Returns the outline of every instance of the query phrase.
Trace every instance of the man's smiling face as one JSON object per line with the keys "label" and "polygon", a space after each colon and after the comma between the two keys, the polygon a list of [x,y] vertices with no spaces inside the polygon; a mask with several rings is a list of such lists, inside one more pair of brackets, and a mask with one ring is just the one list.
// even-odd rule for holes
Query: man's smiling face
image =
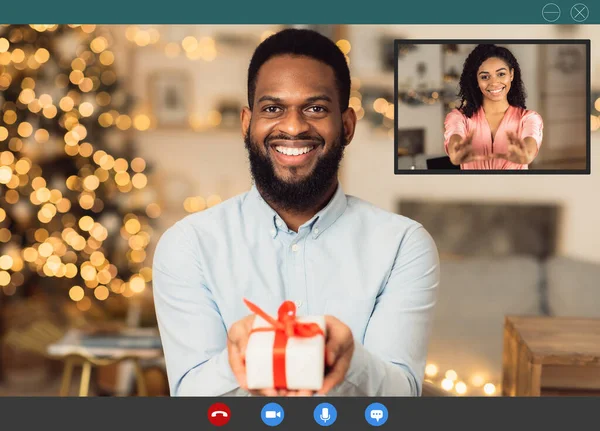
{"label": "man's smiling face", "polygon": [[246,108],[242,114],[242,124],[253,176],[259,188],[274,202],[290,209],[305,209],[322,197],[336,179],[345,145],[351,139],[355,118],[353,111],[342,114],[340,106],[339,93],[333,69],[324,63],[306,56],[279,55],[270,59],[261,66],[257,76],[252,111]]}
{"label": "man's smiling face", "polygon": [[272,162],[276,177],[287,182],[296,182],[306,178],[313,173],[319,159],[339,144],[342,122],[338,92],[334,73],[331,67],[317,60],[306,57],[294,57],[285,55],[272,58],[261,67],[257,77],[254,103],[250,128],[251,141],[258,144],[258,150]]}

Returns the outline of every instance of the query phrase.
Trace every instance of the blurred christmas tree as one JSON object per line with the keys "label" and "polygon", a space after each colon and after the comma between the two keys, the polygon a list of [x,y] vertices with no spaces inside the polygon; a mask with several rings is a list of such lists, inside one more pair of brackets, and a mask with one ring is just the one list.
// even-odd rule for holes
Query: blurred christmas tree
{"label": "blurred christmas tree", "polygon": [[91,25],[0,25],[0,304],[14,298],[31,298],[41,293],[45,303],[64,308],[63,298],[76,311],[89,313],[96,309],[106,309],[106,304],[125,301],[143,290],[151,279],[151,270],[146,258],[146,250],[152,234],[151,219],[158,216],[160,209],[154,201],[154,192],[149,186],[145,161],[133,154],[135,149],[128,132],[131,128],[146,129],[149,121],[145,116],[131,118],[132,101],[114,69],[115,53],[110,49],[113,41],[109,30]]}

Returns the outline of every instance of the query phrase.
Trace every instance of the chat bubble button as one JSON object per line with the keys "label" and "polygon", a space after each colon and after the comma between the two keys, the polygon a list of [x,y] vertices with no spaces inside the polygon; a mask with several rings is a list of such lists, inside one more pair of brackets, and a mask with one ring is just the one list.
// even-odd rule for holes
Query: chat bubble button
{"label": "chat bubble button", "polygon": [[368,423],[373,426],[380,426],[387,422],[388,418],[388,413],[387,409],[383,404],[379,403],[372,403],[366,408],[365,413],[365,418]]}

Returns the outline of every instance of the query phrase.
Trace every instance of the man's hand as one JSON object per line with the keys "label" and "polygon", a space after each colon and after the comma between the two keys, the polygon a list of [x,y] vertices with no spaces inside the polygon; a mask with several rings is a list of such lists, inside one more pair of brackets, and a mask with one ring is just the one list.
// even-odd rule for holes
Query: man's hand
{"label": "man's hand", "polygon": [[227,343],[229,362],[232,370],[241,388],[249,391],[252,395],[276,397],[277,396],[311,396],[315,392],[306,390],[294,391],[272,389],[254,390],[248,390],[246,373],[245,354],[247,345],[254,321],[255,315],[251,314],[233,324],[229,330]]}
{"label": "man's hand", "polygon": [[227,347],[228,351],[228,357],[231,368],[239,384],[242,389],[247,389],[247,385],[245,359],[245,352],[255,316],[254,314],[251,314],[234,323],[231,327],[228,333]]}
{"label": "man's hand", "polygon": [[322,388],[316,393],[319,395],[325,395],[337,385],[343,381],[349,368],[355,347],[352,333],[349,327],[333,316],[325,315],[326,331],[325,358],[327,370]]}
{"label": "man's hand", "polygon": [[[350,328],[335,317],[327,315],[325,319],[326,329],[325,352],[326,373],[323,385],[317,394],[324,395],[337,385],[343,381],[349,368],[354,350],[354,340]],[[246,374],[245,353],[255,315],[252,314],[238,321],[232,325],[228,334],[228,353],[230,366],[241,388],[248,391]],[[291,390],[266,389],[249,391],[252,395],[268,396],[272,397],[279,396],[313,396],[315,391],[307,390],[289,391]]]}
{"label": "man's hand", "polygon": [[514,132],[507,132],[507,136],[509,143],[507,153],[495,153],[493,157],[502,159],[519,164],[528,164],[533,161],[537,152],[537,145],[533,139],[533,138],[520,139]]}

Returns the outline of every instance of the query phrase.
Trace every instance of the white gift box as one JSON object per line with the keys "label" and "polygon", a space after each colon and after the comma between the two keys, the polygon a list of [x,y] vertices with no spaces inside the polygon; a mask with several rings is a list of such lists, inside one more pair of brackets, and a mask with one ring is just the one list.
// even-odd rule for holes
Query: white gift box
{"label": "white gift box", "polygon": [[[288,390],[319,390],[323,384],[325,369],[325,339],[323,335],[318,334],[308,338],[294,336],[287,338],[285,361],[285,371]],[[246,365],[247,383],[249,389],[274,389],[273,356],[273,350],[276,330],[252,333],[247,344],[246,355]],[[325,335],[325,316],[306,316],[295,318],[300,323],[317,323]],[[254,320],[253,328],[272,328],[272,325],[257,315]]]}

